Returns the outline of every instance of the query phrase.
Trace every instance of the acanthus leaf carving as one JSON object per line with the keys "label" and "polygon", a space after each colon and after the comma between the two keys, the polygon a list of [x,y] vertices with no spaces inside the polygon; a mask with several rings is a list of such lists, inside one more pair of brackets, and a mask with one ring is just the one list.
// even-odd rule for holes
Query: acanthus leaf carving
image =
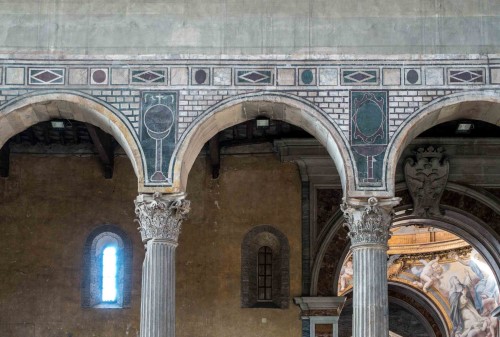
{"label": "acanthus leaf carving", "polygon": [[137,217],[136,221],[140,224],[139,230],[144,243],[152,239],[164,239],[172,242],[173,244],[177,244],[180,232],[182,221],[186,219],[190,209],[190,201],[185,199],[183,195],[165,195],[157,192],[152,195],[139,195],[135,201],[135,212]]}
{"label": "acanthus leaf carving", "polygon": [[389,203],[385,202],[382,208],[378,199],[374,197],[370,197],[366,203],[354,205],[348,203],[345,199],[341,207],[346,221],[345,225],[349,228],[348,236],[350,237],[352,245],[363,244],[378,244],[387,245],[387,242],[390,237],[390,233],[389,229],[391,224],[392,214],[393,214],[392,207],[399,202],[399,198],[393,198]]}
{"label": "acanthus leaf carving", "polygon": [[404,169],[406,183],[414,204],[412,216],[427,217],[441,215],[442,213],[439,207],[441,197],[443,193],[448,179],[449,171],[449,161],[444,156],[444,149],[441,147],[436,148],[432,146],[417,148],[415,158],[407,158],[405,162]]}

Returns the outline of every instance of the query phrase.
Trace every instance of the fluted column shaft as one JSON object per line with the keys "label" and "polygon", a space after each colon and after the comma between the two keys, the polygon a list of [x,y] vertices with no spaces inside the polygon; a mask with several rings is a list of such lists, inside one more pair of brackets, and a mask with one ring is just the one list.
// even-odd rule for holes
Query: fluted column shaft
{"label": "fluted column shaft", "polygon": [[387,277],[387,248],[380,246],[373,246],[358,246],[352,249],[353,253],[354,280],[353,289],[353,337],[384,337],[388,336],[388,300]]}
{"label": "fluted column shaft", "polygon": [[147,242],[146,255],[143,266],[142,280],[141,317],[140,332],[141,330],[141,337],[175,337],[175,254],[176,246],[169,241],[158,239],[153,239]]}
{"label": "fluted column shaft", "polygon": [[366,201],[355,199],[345,200],[342,208],[350,231],[349,236],[351,240],[351,248],[353,255],[354,278],[353,291],[353,337],[388,337],[389,328],[388,323],[388,299],[387,276],[387,243],[390,235],[389,230],[392,218],[392,208],[399,203],[399,198],[378,200],[372,197]]}
{"label": "fluted column shaft", "polygon": [[140,337],[175,337],[175,254],[182,221],[186,218],[190,206],[189,201],[185,200],[183,195],[163,195],[156,193],[152,195],[139,195],[135,202],[142,240],[145,244],[146,254],[143,266],[142,281]]}

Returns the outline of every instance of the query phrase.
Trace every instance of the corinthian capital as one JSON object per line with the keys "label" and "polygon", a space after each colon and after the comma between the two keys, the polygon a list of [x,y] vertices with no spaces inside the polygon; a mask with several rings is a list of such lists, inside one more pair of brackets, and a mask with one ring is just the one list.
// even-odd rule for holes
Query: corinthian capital
{"label": "corinthian capital", "polygon": [[379,199],[371,196],[367,201],[358,199],[344,199],[341,209],[343,211],[346,222],[345,226],[349,227],[349,236],[351,240],[352,246],[367,244],[373,244],[386,245],[390,235],[389,229],[391,224],[393,209],[399,202],[401,198]]}
{"label": "corinthian capital", "polygon": [[163,239],[171,241],[173,244],[177,244],[181,226],[183,220],[187,218],[187,215],[190,209],[190,201],[186,200],[184,194],[180,195],[164,195],[157,192],[151,195],[147,194],[140,194],[135,201],[135,212],[137,216],[137,220],[140,225],[139,230],[144,243],[152,239]]}

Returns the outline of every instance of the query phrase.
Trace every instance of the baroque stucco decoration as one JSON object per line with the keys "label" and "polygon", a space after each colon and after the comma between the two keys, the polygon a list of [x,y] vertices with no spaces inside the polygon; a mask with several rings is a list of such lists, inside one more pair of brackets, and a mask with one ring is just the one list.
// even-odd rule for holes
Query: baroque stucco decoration
{"label": "baroque stucco decoration", "polygon": [[370,197],[365,205],[355,205],[348,203],[345,199],[341,207],[342,211],[346,220],[345,226],[349,228],[349,235],[352,245],[361,244],[381,244],[386,245],[390,235],[389,230],[393,213],[392,207],[399,202],[399,198],[394,198],[389,204],[387,208],[380,204],[378,199],[374,197]]}
{"label": "baroque stucco decoration", "polygon": [[406,183],[414,204],[412,215],[421,217],[440,216],[442,212],[439,207],[441,197],[443,193],[448,179],[449,169],[449,161],[444,156],[444,149],[441,147],[436,148],[431,145],[426,148],[418,148],[415,152],[415,158],[410,157],[405,160],[404,171]]}
{"label": "baroque stucco decoration", "polygon": [[185,195],[180,195],[165,196],[157,192],[152,195],[146,195],[142,194],[137,197],[135,201],[135,212],[138,218],[137,220],[140,225],[139,230],[144,243],[152,239],[161,239],[170,241],[175,244],[177,244],[181,226],[183,220],[185,220],[190,209],[190,201],[185,199]]}

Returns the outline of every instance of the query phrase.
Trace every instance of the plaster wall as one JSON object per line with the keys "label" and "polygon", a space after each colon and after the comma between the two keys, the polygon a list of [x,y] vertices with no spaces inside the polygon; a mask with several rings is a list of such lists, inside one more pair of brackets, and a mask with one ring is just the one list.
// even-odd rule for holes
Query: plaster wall
{"label": "plaster wall", "polygon": [[39,52],[59,54],[98,55],[151,55],[156,54],[243,55],[290,54],[306,56],[313,54],[469,54],[495,53],[500,51],[500,6],[497,0],[425,0],[416,2],[409,0],[363,0],[354,2],[347,0],[255,0],[218,0],[214,1],[194,0],[145,1],[137,0],[84,1],[66,0],[3,0],[0,4],[0,53],[27,52]]}
{"label": "plaster wall", "polygon": [[[301,245],[300,180],[297,166],[292,163],[280,163],[274,154],[258,155],[222,156],[220,176],[217,180],[212,180],[210,171],[204,159],[197,159],[188,179],[188,198],[193,202],[189,220],[184,223],[177,254],[177,337],[202,336],[212,337],[253,336],[297,337],[301,335],[300,310],[292,302],[292,298],[301,294]],[[240,291],[240,276],[241,244],[246,233],[254,227],[263,224],[272,225],[287,237],[290,247],[290,305],[288,309],[248,308],[241,308]]]}
{"label": "plaster wall", "polygon": [[[97,157],[57,156],[32,155],[12,153],[10,177],[0,179],[0,337],[137,337],[139,328],[141,271],[144,252],[135,219],[133,201],[137,194],[136,179],[128,158],[124,156],[116,157],[113,180],[104,180]],[[223,156],[220,179],[212,180],[205,158],[201,157],[196,161],[188,181],[188,197],[192,202],[191,218],[184,223],[177,252],[177,337],[199,336],[212,337],[263,335],[273,337],[289,336],[299,337],[301,329],[298,309],[290,302],[290,309],[240,309],[240,247],[244,234],[254,226],[262,224],[273,225],[286,235],[290,244],[291,297],[300,294],[301,265],[300,218],[300,183],[298,171],[294,164],[280,162],[274,154],[248,155],[241,156]],[[107,223],[116,225],[124,230],[133,241],[133,267],[131,307],[126,309],[81,309],[80,289],[83,246],[87,236],[95,227]]]}
{"label": "plaster wall", "polygon": [[[136,336],[139,326],[141,267],[144,255],[134,218],[133,200],[136,195],[136,179],[128,157],[116,157],[114,176],[113,180],[104,180],[97,157],[63,156],[65,157],[11,154],[10,177],[0,179],[0,337],[39,337]],[[82,309],[80,296],[82,257],[86,238],[92,230],[102,224],[114,224],[124,230],[132,241],[133,249],[131,309]]]}

